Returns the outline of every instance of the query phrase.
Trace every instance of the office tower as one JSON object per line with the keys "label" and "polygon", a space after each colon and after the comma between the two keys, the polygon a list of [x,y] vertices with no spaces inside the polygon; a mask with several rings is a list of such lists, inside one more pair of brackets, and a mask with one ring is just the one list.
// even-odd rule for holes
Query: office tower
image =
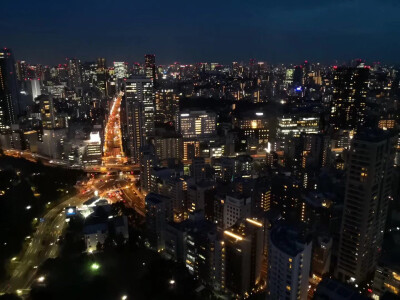
{"label": "office tower", "polygon": [[247,196],[236,193],[229,193],[226,197],[224,205],[223,217],[224,221],[224,228],[228,228],[232,226],[239,220],[245,218],[250,217],[251,213],[251,197],[247,197]]}
{"label": "office tower", "polygon": [[96,84],[98,80],[97,77],[97,72],[98,66],[96,62],[86,62],[82,64],[82,81],[92,87]]}
{"label": "office tower", "polygon": [[26,80],[27,90],[28,94],[31,96],[31,100],[32,102],[34,101],[36,97],[40,96],[42,94],[41,91],[40,81],[37,79],[31,79],[27,81]]}
{"label": "office tower", "polygon": [[243,131],[243,135],[248,138],[249,141],[251,141],[251,145],[257,148],[267,144],[269,137],[269,121],[267,117],[263,112],[257,111],[256,112],[252,111],[251,113],[242,113],[236,117],[234,121],[234,125]]}
{"label": "office tower", "polygon": [[117,79],[122,79],[127,77],[128,75],[128,67],[127,63],[123,62],[115,62],[113,63],[114,67],[114,74]]}
{"label": "office tower", "polygon": [[54,105],[53,96],[49,95],[40,95],[40,96],[36,98],[36,102],[39,104],[40,114],[42,122],[42,125],[43,129],[53,129],[57,127],[57,120],[56,111]]}
{"label": "office tower", "polygon": [[222,253],[223,241],[221,241],[217,232],[215,224],[205,219],[203,211],[199,210],[189,214],[189,218],[179,223],[170,223],[166,225],[165,242],[165,247],[167,255],[172,259],[179,262],[184,263],[189,272],[195,277],[208,286],[217,287],[221,286],[222,264]]}
{"label": "office tower", "polygon": [[147,140],[154,135],[154,100],[153,85],[151,79],[140,77],[133,77],[135,78],[130,78],[125,81],[125,108],[126,118],[124,126],[127,143],[128,152],[133,162],[138,162],[140,158],[140,147],[146,144]]}
{"label": "office tower", "polygon": [[81,86],[82,84],[81,65],[79,60],[75,58],[71,59],[68,59],[68,70],[69,82],[69,86],[72,88],[76,88]]}
{"label": "office tower", "polygon": [[297,86],[300,86],[304,84],[304,82],[303,75],[304,77],[303,71],[303,67],[301,66],[297,66],[294,68],[293,75],[293,84]]}
{"label": "office tower", "polygon": [[320,118],[317,114],[313,113],[291,113],[278,118],[277,136],[281,143],[283,148],[287,141],[291,137],[299,137],[301,133],[312,134],[316,134],[320,132]]}
{"label": "office tower", "polygon": [[269,181],[265,178],[260,178],[256,183],[254,190],[252,194],[252,212],[255,213],[262,212],[266,212],[270,210],[271,208],[272,197],[271,192],[271,185]]}
{"label": "office tower", "polygon": [[216,120],[217,116],[214,112],[200,111],[189,111],[187,112],[182,112],[180,115],[180,131],[182,134],[183,138],[204,138],[214,136],[216,133]]}
{"label": "office tower", "polygon": [[338,67],[334,72],[333,89],[333,96],[331,110],[331,121],[332,127],[336,130],[342,129],[345,130],[355,130],[364,123],[365,119],[366,99],[369,86],[369,68],[356,68]]}
{"label": "office tower", "polygon": [[2,133],[11,131],[11,126],[16,120],[16,115],[19,114],[20,107],[19,106],[19,99],[18,88],[15,69],[15,64],[13,55],[10,49],[5,48],[0,50],[0,132]]}
{"label": "office tower", "polygon": [[267,295],[266,299],[288,299],[292,300],[299,299],[307,299],[307,295],[309,282],[309,275],[311,260],[312,242],[310,238],[304,236],[297,226],[292,226],[282,222],[273,225],[268,238],[268,272]]}
{"label": "office tower", "polygon": [[101,164],[102,158],[102,149],[100,133],[99,131],[94,131],[90,133],[90,139],[87,141],[86,146],[83,162],[86,165],[97,165]]}
{"label": "office tower", "polygon": [[320,235],[317,239],[316,244],[313,248],[312,262],[311,269],[311,278],[310,282],[313,286],[315,288],[325,275],[329,273],[332,253],[333,241],[330,237]]}
{"label": "office tower", "polygon": [[149,246],[155,250],[160,251],[164,250],[165,244],[165,231],[167,222],[173,222],[173,213],[172,202],[171,198],[157,194],[153,193],[149,193],[145,198],[146,216],[146,228]]}
{"label": "office tower", "polygon": [[154,143],[156,151],[157,156],[160,160],[164,160],[174,158],[172,159],[182,160],[183,156],[183,149],[182,136],[174,132],[173,133],[157,134],[154,139]]}
{"label": "office tower", "polygon": [[260,282],[263,245],[263,224],[256,219],[246,218],[236,224],[232,227],[224,231],[225,251],[225,280],[226,288],[233,294],[235,298],[241,299],[244,297],[248,297],[250,293]]}
{"label": "office tower", "polygon": [[348,163],[348,167],[344,205],[336,275],[339,280],[356,284],[362,283],[374,272],[381,249],[387,216],[388,204],[391,193],[391,179],[393,171],[395,139],[387,132],[379,130],[370,130],[364,129],[353,138]]}
{"label": "office tower", "polygon": [[187,208],[189,212],[193,212],[197,210],[201,210],[205,212],[207,204],[213,201],[215,192],[215,187],[216,187],[214,182],[210,181],[203,180],[203,181],[197,183],[193,183],[189,184],[187,191]]}
{"label": "office tower", "polygon": [[145,74],[146,78],[153,79],[153,80],[156,79],[155,66],[155,55],[153,54],[146,54],[145,57]]}
{"label": "office tower", "polygon": [[63,158],[63,149],[64,143],[67,137],[67,133],[66,129],[43,129],[42,140],[38,145],[38,153],[42,155],[50,158],[61,159]]}
{"label": "office tower", "polygon": [[176,129],[180,128],[178,127],[179,116],[179,96],[177,92],[173,89],[162,89],[156,91],[155,96],[155,105],[156,109],[155,116],[155,121],[161,123],[172,122]]}
{"label": "office tower", "polygon": [[97,87],[102,91],[103,95],[103,96],[108,95],[107,84],[107,70],[106,59],[104,58],[98,58],[97,61],[97,69],[96,71]]}
{"label": "office tower", "polygon": [[98,69],[105,69],[107,68],[106,59],[101,57],[99,58],[97,58],[97,65]]}
{"label": "office tower", "polygon": [[17,79],[21,82],[27,79],[27,70],[28,66],[26,62],[24,61],[17,61],[16,65]]}
{"label": "office tower", "polygon": [[151,181],[152,169],[157,165],[154,147],[153,145],[149,144],[150,145],[146,145],[141,148],[140,159],[140,177],[141,189],[145,192],[143,193],[147,193],[150,191],[151,185]]}
{"label": "office tower", "polygon": [[205,162],[205,159],[201,157],[194,157],[190,166],[190,176],[194,178],[195,182],[198,182],[205,179],[206,177],[206,168],[207,166]]}
{"label": "office tower", "polygon": [[180,173],[170,177],[165,183],[165,195],[169,196],[173,201],[174,221],[181,221],[185,219],[187,215],[187,194],[188,182],[187,178],[180,176]]}
{"label": "office tower", "polygon": [[287,87],[289,86],[293,83],[293,79],[294,69],[290,68],[288,68],[285,73],[285,78],[284,82]]}

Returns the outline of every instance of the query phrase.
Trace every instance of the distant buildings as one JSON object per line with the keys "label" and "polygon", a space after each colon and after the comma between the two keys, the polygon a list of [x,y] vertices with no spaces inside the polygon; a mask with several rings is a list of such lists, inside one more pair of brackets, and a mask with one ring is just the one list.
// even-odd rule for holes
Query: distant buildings
{"label": "distant buildings", "polygon": [[191,111],[183,112],[183,110],[180,114],[180,131],[184,139],[185,138],[204,138],[214,136],[216,133],[216,114],[212,112],[202,111]]}
{"label": "distant buildings", "polygon": [[353,68],[343,67],[338,67],[334,70],[333,89],[333,98],[330,121],[332,122],[332,127],[336,130],[342,129],[343,130],[355,130],[365,122],[366,98],[369,85],[369,76],[370,72],[368,68],[364,67]]}
{"label": "distant buildings", "polygon": [[155,78],[156,73],[155,72],[156,67],[155,64],[155,55],[153,54],[146,54],[145,57],[145,62],[144,66],[145,70],[145,74],[146,78],[148,78],[154,80]]}
{"label": "distant buildings", "polygon": [[0,132],[3,133],[10,132],[12,123],[13,125],[16,121],[16,118],[21,108],[19,106],[19,98],[17,80],[16,75],[14,58],[12,53],[10,49],[5,48],[0,50]]}

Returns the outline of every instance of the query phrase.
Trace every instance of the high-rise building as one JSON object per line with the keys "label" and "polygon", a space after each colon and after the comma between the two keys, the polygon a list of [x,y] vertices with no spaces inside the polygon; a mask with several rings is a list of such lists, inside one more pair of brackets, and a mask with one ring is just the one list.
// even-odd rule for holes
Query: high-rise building
{"label": "high-rise building", "polygon": [[260,283],[261,269],[263,246],[263,224],[255,219],[247,218],[239,222],[229,229],[224,231],[225,249],[225,282],[227,290],[240,299],[249,295],[252,290]]}
{"label": "high-rise building", "polygon": [[12,53],[10,49],[5,48],[0,50],[0,132],[2,133],[7,132],[11,130],[11,125],[15,122],[16,116],[19,112],[19,100],[18,87],[16,75],[14,58]]}
{"label": "high-rise building", "polygon": [[334,72],[333,89],[333,96],[331,110],[331,122],[334,129],[337,130],[341,129],[346,130],[355,130],[359,126],[363,124],[365,120],[366,99],[369,85],[369,68],[356,68],[338,67]]}
{"label": "high-rise building", "polygon": [[179,114],[179,97],[177,92],[173,89],[161,89],[156,91],[155,98],[155,105],[156,109],[155,116],[155,121],[162,123],[172,122],[175,126],[175,128],[178,128]]}
{"label": "high-rise building", "polygon": [[86,143],[85,155],[84,156],[83,163],[87,165],[97,165],[101,164],[102,158],[102,147],[100,133],[99,131],[94,131],[90,133],[90,138]]}
{"label": "high-rise building", "polygon": [[157,194],[153,193],[149,193],[146,197],[145,201],[146,211],[146,225],[148,240],[150,247],[158,251],[162,251],[165,246],[165,231],[167,222],[173,221],[173,213],[172,202],[171,198]]}
{"label": "high-rise building", "polygon": [[56,111],[54,105],[53,96],[49,95],[40,95],[40,96],[36,98],[36,102],[39,104],[40,112],[42,123],[43,128],[46,129],[53,129],[57,127],[57,122]]}
{"label": "high-rise building", "polygon": [[217,116],[214,112],[200,111],[189,111],[187,112],[182,112],[180,115],[180,130],[182,134],[183,138],[203,138],[210,137],[216,134],[216,120]]}
{"label": "high-rise building", "polygon": [[169,257],[176,261],[184,263],[189,272],[195,277],[208,286],[219,287],[223,284],[222,280],[223,276],[222,267],[222,251],[224,242],[220,240],[219,236],[217,233],[215,224],[205,219],[203,211],[199,210],[189,214],[189,218],[179,223],[172,222],[167,224],[165,238],[166,251]]}
{"label": "high-rise building", "polygon": [[31,79],[26,82],[27,86],[27,91],[28,93],[31,97],[32,101],[34,101],[36,97],[37,97],[42,94],[41,91],[40,81],[37,79]]}
{"label": "high-rise building", "polygon": [[81,86],[82,82],[81,67],[80,60],[79,60],[75,58],[71,58],[73,59],[68,59],[68,69],[69,83],[70,87],[74,88],[79,87]]}
{"label": "high-rise building", "polygon": [[142,190],[147,193],[150,191],[151,185],[151,174],[152,170],[156,165],[156,157],[154,151],[154,146],[150,144],[151,145],[146,145],[141,148],[140,167],[140,174],[141,182],[140,180]]}
{"label": "high-rise building", "polygon": [[154,141],[157,157],[161,160],[170,159],[172,158],[180,160],[183,158],[183,147],[182,138],[180,134],[174,133],[167,135],[168,134],[160,135],[156,135]]}
{"label": "high-rise building", "polygon": [[114,73],[116,78],[119,79],[126,78],[128,74],[128,67],[127,63],[123,62],[114,62]]}
{"label": "high-rise building", "polygon": [[271,299],[288,299],[292,300],[299,299],[307,299],[307,295],[309,282],[309,275],[311,260],[312,243],[311,239],[303,235],[301,231],[296,227],[281,222],[273,225],[268,238],[268,269],[267,300]]}
{"label": "high-rise building", "polygon": [[251,213],[251,197],[247,197],[247,196],[236,193],[231,193],[225,197],[224,210],[223,214],[224,218],[224,228],[228,228],[232,226],[239,220],[245,218],[250,217]]}
{"label": "high-rise building", "polygon": [[341,281],[357,284],[362,283],[374,272],[381,249],[387,216],[388,205],[391,194],[391,182],[393,170],[395,139],[387,132],[379,130],[363,130],[353,138],[349,157],[343,215],[336,275]]}
{"label": "high-rise building", "polygon": [[154,81],[155,77],[155,69],[156,71],[155,64],[155,55],[153,54],[146,54],[145,57],[145,72],[146,78],[153,79]]}
{"label": "high-rise building", "polygon": [[278,121],[277,136],[280,140],[283,146],[289,137],[298,137],[301,133],[312,134],[316,134],[320,132],[320,118],[317,114],[313,113],[301,113],[299,114],[291,114],[280,117],[278,117]]}
{"label": "high-rise building", "polygon": [[154,135],[154,99],[153,84],[151,79],[140,77],[133,77],[135,78],[130,78],[125,81],[125,101],[126,123],[124,128],[126,128],[127,149],[132,160],[138,163],[140,151],[140,147],[144,145],[148,139]]}

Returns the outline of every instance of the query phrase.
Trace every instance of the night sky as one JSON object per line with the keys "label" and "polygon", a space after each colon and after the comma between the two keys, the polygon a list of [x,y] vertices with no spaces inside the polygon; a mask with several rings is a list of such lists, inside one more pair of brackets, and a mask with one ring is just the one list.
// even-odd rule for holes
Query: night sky
{"label": "night sky", "polygon": [[65,57],[75,57],[89,61],[101,56],[111,61],[142,62],[145,53],[155,53],[159,64],[175,62],[188,63],[204,61],[226,63],[233,61],[246,61],[250,58],[273,63],[298,63],[306,59],[325,63],[342,62],[358,57],[371,61],[380,61],[388,63],[398,63],[400,50],[400,0],[266,0],[262,1],[244,0],[183,1],[127,0],[80,0],[51,1],[43,0],[9,0],[0,2],[0,44],[13,49],[16,59],[25,59],[32,63],[53,64],[64,61]]}

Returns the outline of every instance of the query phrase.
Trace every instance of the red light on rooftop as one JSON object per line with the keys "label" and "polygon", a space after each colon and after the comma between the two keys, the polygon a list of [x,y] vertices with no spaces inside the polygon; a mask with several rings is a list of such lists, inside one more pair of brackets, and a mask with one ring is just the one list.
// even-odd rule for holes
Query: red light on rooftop
{"label": "red light on rooftop", "polygon": [[339,67],[335,65],[334,67],[333,65],[333,69],[335,69],[335,70]]}
{"label": "red light on rooftop", "polygon": [[370,293],[374,292],[372,290],[372,289],[369,288],[368,291]]}

